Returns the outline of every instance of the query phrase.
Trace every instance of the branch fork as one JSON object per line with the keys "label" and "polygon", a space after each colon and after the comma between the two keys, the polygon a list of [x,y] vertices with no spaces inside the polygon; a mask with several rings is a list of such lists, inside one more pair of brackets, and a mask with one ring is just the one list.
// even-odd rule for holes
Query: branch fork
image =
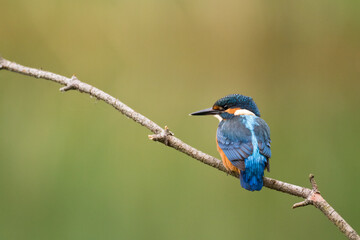
{"label": "branch fork", "polygon": [[168,137],[174,135],[169,129],[166,125],[165,127],[161,132],[157,134],[149,135],[148,136],[149,139],[154,141],[158,141],[163,143],[167,146],[169,146],[169,141]]}
{"label": "branch fork", "polygon": [[81,83],[75,75],[73,75],[66,85],[67,86],[65,86],[61,88],[60,89],[61,92],[65,92],[70,90],[79,89],[79,84]]}
{"label": "branch fork", "polygon": [[312,190],[308,196],[304,201],[297,203],[296,203],[291,207],[294,209],[300,207],[306,206],[311,204],[312,205],[316,205],[317,201],[321,201],[321,199],[323,200],[319,190],[313,174],[310,174],[309,177],[310,182],[312,186]]}

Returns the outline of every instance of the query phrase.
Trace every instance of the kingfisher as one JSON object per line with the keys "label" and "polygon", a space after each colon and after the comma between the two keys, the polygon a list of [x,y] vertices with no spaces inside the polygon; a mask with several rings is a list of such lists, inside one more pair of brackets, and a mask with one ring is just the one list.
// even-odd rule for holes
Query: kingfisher
{"label": "kingfisher", "polygon": [[230,94],[216,101],[214,105],[210,108],[195,112],[190,114],[195,116],[212,115],[219,119],[220,122],[218,126],[216,135],[217,149],[222,159],[223,164],[228,171],[239,173],[240,182],[242,187],[250,191],[260,191],[263,186],[263,179],[265,167],[269,172],[269,160],[271,156],[271,148],[270,130],[267,124],[260,116],[260,112],[254,100],[250,97],[238,94]]}

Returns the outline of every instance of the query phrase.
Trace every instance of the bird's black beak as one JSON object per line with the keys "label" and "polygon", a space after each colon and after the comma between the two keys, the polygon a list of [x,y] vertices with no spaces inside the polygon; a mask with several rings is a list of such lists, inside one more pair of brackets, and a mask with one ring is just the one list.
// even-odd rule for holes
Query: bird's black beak
{"label": "bird's black beak", "polygon": [[213,108],[209,108],[207,109],[202,110],[195,112],[191,113],[190,115],[194,116],[209,115],[214,115],[219,114],[222,112],[218,110],[214,110]]}

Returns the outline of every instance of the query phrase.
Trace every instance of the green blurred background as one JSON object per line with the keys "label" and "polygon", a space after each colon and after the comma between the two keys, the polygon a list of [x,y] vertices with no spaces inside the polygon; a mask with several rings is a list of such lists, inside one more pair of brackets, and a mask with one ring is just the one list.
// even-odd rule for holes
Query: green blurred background
{"label": "green blurred background", "polygon": [[[359,147],[360,123],[360,3],[356,1],[240,1],[236,0],[214,1],[185,0],[151,1],[92,0],[88,1],[0,0],[0,52],[3,57],[21,64],[44,69],[67,76],[75,73],[78,78],[107,92],[162,126],[168,125],[177,137],[205,152],[218,157],[215,144],[216,118],[189,118],[188,113],[209,107],[219,98],[231,93],[240,93],[254,97],[271,129],[273,144],[270,177],[307,187],[309,173],[315,174],[322,193],[329,202],[356,230],[360,231]],[[237,180],[198,162],[179,152],[148,140],[149,131],[125,117],[104,103],[77,92],[60,93],[58,84],[0,70],[0,239],[214,239],[345,239],[336,227],[319,211],[312,207],[291,210],[291,205],[301,199],[267,189],[253,193],[243,190]]]}

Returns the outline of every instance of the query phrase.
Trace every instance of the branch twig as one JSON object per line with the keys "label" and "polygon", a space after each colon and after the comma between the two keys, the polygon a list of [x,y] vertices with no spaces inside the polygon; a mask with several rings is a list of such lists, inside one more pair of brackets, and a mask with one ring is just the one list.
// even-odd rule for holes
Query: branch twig
{"label": "branch twig", "polygon": [[[238,174],[227,171],[220,160],[202,152],[183,142],[174,136],[167,127],[163,128],[141,114],[135,111],[117,99],[99,89],[80,81],[74,76],[69,78],[50,72],[38,69],[23,66],[14,62],[9,61],[0,57],[0,69],[7,70],[38,78],[41,78],[53,81],[66,86],[59,89],[62,91],[77,90],[95,97],[100,100],[102,100],[112,106],[126,116],[145,127],[155,134],[149,135],[149,139],[160,142],[179,151],[184,153],[197,160],[235,177],[238,178]],[[359,236],[353,228],[331,207],[321,195],[319,191],[313,175],[310,173],[310,181],[312,185],[312,189],[301,187],[274,179],[270,178],[264,177],[264,186],[268,188],[306,199],[299,203],[294,204],[292,208],[295,208],[309,205],[313,205],[325,214],[331,222],[332,222],[338,227],[340,231],[344,233],[348,239],[355,240],[360,240]]]}

